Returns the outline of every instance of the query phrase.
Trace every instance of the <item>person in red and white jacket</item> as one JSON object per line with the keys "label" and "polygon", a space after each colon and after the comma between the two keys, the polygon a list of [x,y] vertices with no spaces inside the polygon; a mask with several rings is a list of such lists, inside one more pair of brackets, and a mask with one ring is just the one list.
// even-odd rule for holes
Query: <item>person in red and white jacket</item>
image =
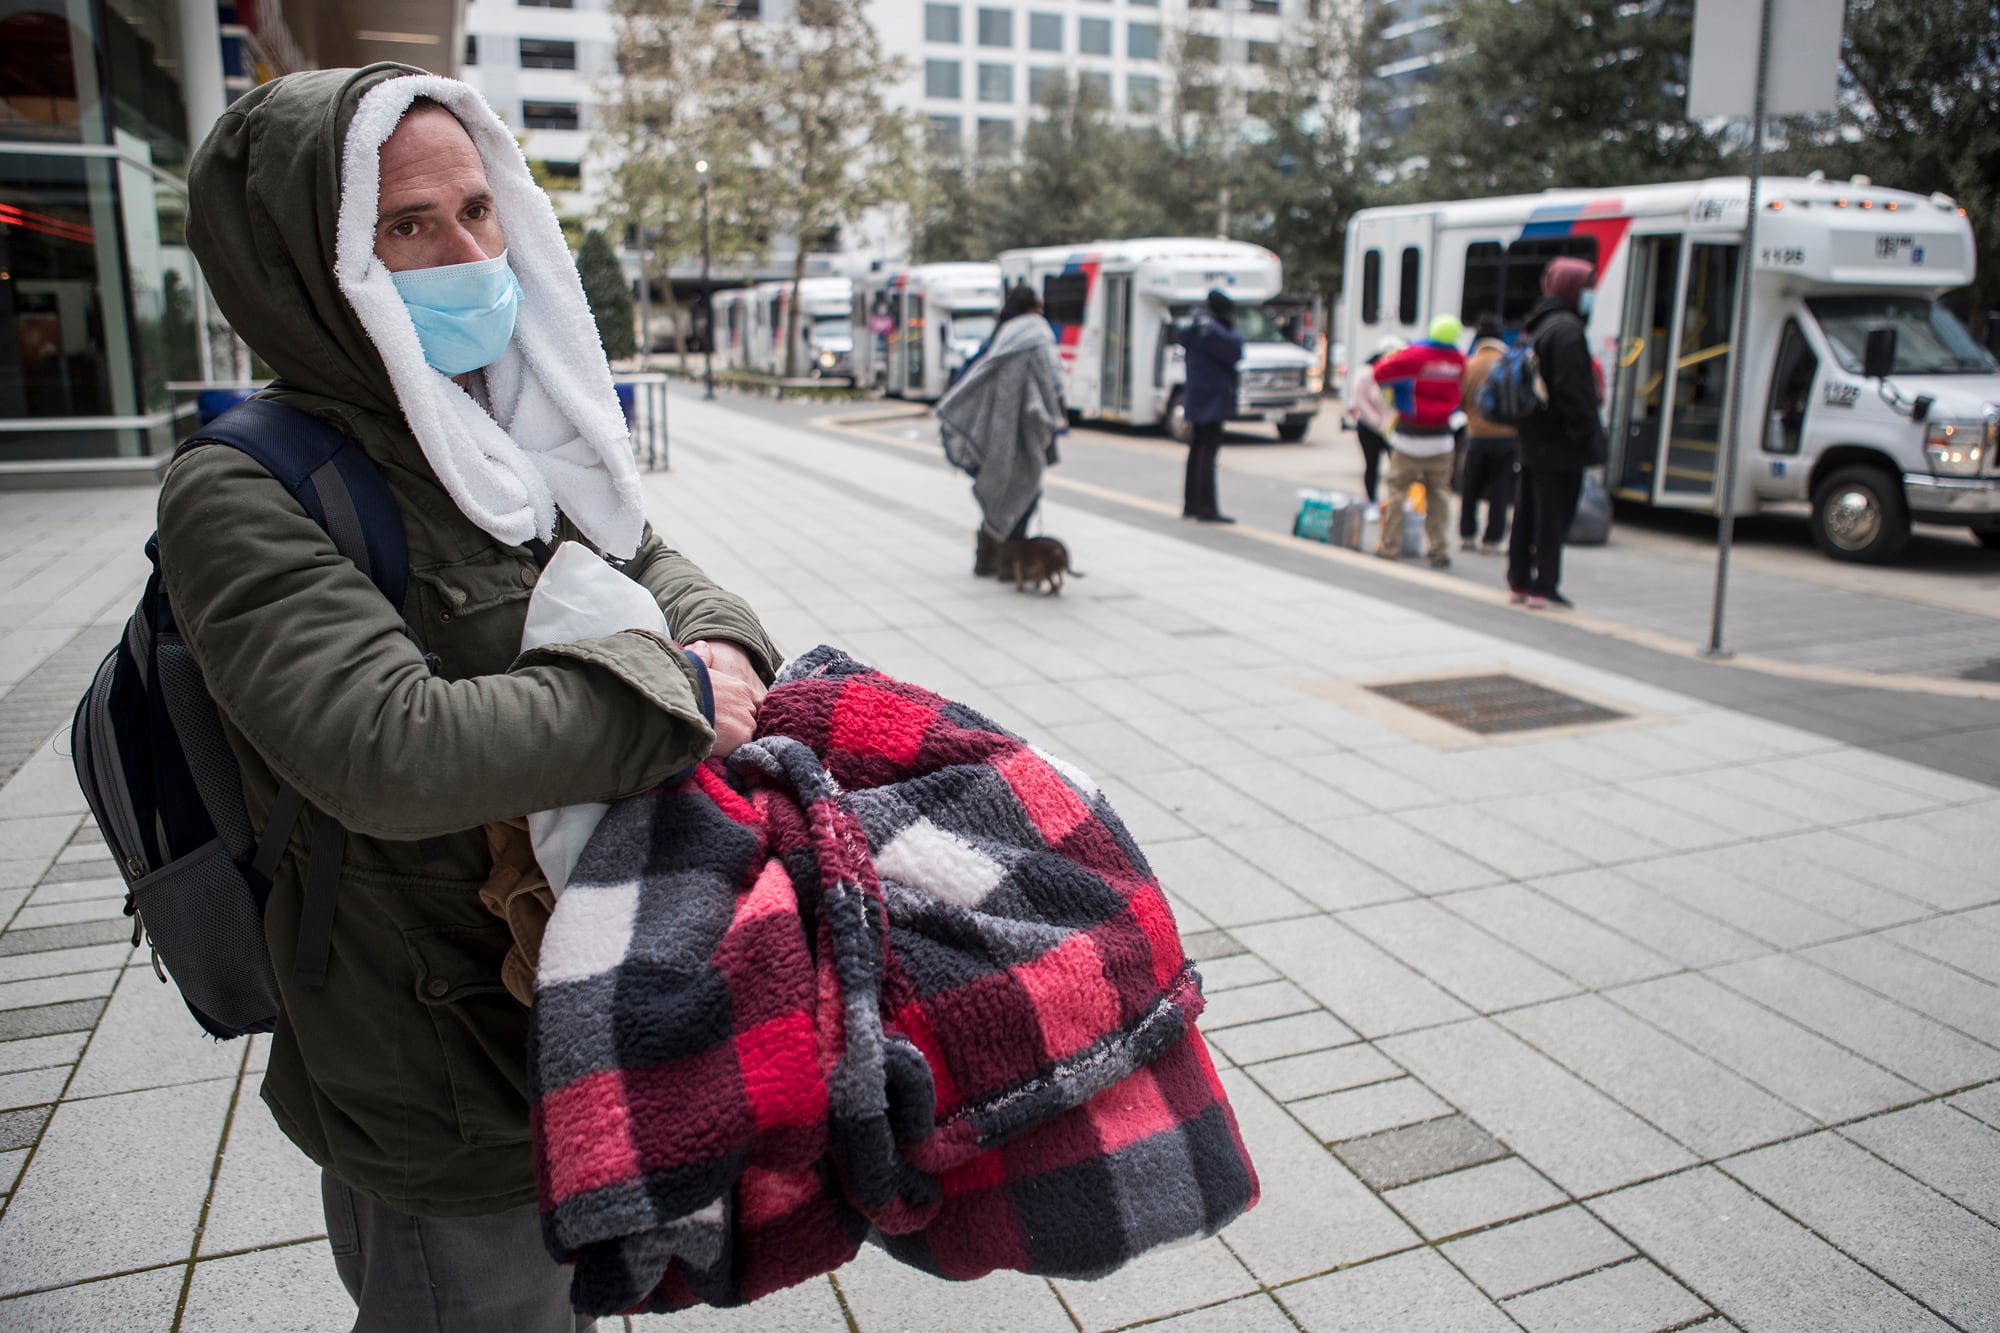
{"label": "person in red and white jacket", "polygon": [[1430,321],[1428,337],[1384,358],[1373,367],[1374,383],[1391,391],[1397,418],[1390,440],[1392,454],[1386,480],[1375,555],[1392,560],[1401,556],[1402,515],[1412,484],[1424,485],[1426,553],[1432,568],[1446,568],[1450,563],[1447,529],[1450,508],[1447,493],[1451,478],[1454,444],[1450,417],[1459,409],[1464,357],[1455,344],[1463,331],[1459,319],[1443,314]]}

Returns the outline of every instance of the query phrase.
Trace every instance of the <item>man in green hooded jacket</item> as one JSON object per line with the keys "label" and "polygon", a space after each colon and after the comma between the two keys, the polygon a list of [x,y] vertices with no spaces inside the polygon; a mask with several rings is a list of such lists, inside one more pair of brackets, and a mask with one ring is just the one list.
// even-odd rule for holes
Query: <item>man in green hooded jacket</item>
{"label": "man in green hooded jacket", "polygon": [[[719,588],[648,526],[608,370],[553,215],[503,126],[471,88],[400,65],[290,75],[257,88],[227,109],[191,165],[188,235],[220,308],[278,378],[265,394],[323,419],[360,443],[388,480],[408,532],[410,596],[395,609],[273,478],[237,450],[212,444],[188,451],[168,470],[158,508],[162,570],[174,610],[224,718],[259,828],[283,782],[347,830],[325,982],[301,986],[292,972],[313,820],[300,820],[266,905],[267,937],[283,994],[262,1095],[285,1134],[319,1165],[335,1266],[360,1308],[357,1330],[572,1330],[567,1275],[541,1248],[530,1156],[525,1049],[528,1014],[500,980],[512,936],[477,896],[492,868],[485,825],[538,810],[628,795],[747,739],[779,654],[747,603]],[[585,541],[655,595],[679,645],[642,630],[520,652],[526,605],[553,545]]]}

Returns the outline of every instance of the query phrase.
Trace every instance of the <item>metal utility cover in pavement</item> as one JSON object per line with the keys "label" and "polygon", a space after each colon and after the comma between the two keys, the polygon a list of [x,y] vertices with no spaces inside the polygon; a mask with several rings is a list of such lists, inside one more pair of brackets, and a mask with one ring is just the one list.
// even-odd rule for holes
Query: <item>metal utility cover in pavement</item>
{"label": "metal utility cover in pavement", "polygon": [[1367,685],[1367,689],[1393,701],[1476,734],[1492,735],[1613,721],[1627,718],[1625,714],[1511,675],[1487,674]]}

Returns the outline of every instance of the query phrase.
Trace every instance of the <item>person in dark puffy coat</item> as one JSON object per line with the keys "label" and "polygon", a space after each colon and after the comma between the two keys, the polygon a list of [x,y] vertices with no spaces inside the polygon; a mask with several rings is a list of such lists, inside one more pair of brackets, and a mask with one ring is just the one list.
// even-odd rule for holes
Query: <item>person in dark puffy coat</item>
{"label": "person in dark puffy coat", "polygon": [[1550,261],[1541,278],[1542,301],[1529,313],[1521,336],[1532,341],[1548,395],[1547,405],[1519,423],[1518,500],[1510,542],[1508,578],[1511,601],[1534,608],[1571,606],[1559,590],[1562,544],[1575,516],[1585,469],[1604,460],[1597,377],[1584,328],[1593,297],[1594,266],[1577,258],[1560,258]]}
{"label": "person in dark puffy coat", "polygon": [[1193,433],[1185,474],[1183,518],[1210,523],[1232,523],[1236,520],[1219,512],[1216,475],[1217,457],[1225,422],[1235,414],[1238,397],[1238,367],[1245,342],[1235,327],[1234,303],[1220,290],[1209,291],[1205,307],[1188,326],[1175,332],[1175,342],[1185,349],[1186,375],[1182,404]]}

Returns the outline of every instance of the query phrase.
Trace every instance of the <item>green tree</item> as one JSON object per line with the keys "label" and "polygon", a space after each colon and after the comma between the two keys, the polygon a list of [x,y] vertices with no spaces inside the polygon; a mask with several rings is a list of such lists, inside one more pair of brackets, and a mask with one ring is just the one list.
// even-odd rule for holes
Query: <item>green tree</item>
{"label": "green tree", "polygon": [[623,270],[615,252],[601,229],[592,229],[585,233],[576,261],[580,279],[606,355],[614,360],[630,357],[636,352],[633,300]]}
{"label": "green tree", "polygon": [[1536,191],[1550,187],[1595,187],[1690,179],[1715,172],[1722,156],[1721,133],[1686,117],[1686,69],[1692,33],[1693,0],[1462,0],[1451,8],[1448,44],[1458,54],[1445,61],[1398,149],[1411,168],[1401,192],[1411,199],[1444,199]]}

